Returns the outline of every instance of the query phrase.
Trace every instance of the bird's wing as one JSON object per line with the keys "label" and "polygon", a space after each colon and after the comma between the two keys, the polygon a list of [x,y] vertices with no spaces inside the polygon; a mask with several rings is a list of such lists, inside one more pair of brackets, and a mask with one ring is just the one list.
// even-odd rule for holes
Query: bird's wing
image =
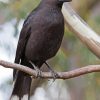
{"label": "bird's wing", "polygon": [[20,60],[23,54],[24,49],[25,51],[25,46],[31,33],[31,30],[30,23],[26,23],[25,25],[25,22],[21,31],[18,43],[16,52],[15,63],[20,63]]}
{"label": "bird's wing", "polygon": [[[16,52],[15,61],[14,62],[18,64],[19,64],[22,56],[25,49],[25,46],[31,33],[31,29],[29,25],[24,23],[23,27],[21,31],[18,43]],[[15,79],[17,71],[17,70],[14,69],[13,72],[13,79]]]}
{"label": "bird's wing", "polygon": [[38,7],[34,9],[28,16],[24,22],[23,27],[21,31],[18,43],[16,53],[15,59],[15,63],[18,63],[19,65],[20,61],[20,60],[22,56],[25,49],[26,44],[31,33],[31,25],[30,24],[33,17],[34,19],[35,12],[40,8]]}

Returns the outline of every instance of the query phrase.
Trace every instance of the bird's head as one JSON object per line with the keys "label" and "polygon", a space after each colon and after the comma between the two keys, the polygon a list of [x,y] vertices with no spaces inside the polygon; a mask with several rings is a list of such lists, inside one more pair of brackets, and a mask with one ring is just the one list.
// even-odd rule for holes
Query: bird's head
{"label": "bird's head", "polygon": [[59,7],[63,7],[62,6],[64,2],[71,2],[73,0],[42,0],[42,2],[44,2],[50,5],[58,5]]}
{"label": "bird's head", "polygon": [[61,5],[65,2],[71,2],[73,0],[58,0],[58,4]]}
{"label": "bird's head", "polygon": [[67,2],[71,2],[73,0],[57,0],[62,3]]}

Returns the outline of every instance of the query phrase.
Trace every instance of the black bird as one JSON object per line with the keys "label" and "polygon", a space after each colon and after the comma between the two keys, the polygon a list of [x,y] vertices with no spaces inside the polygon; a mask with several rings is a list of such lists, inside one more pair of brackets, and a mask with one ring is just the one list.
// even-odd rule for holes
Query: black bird
{"label": "black bird", "polygon": [[[37,8],[31,12],[27,18],[24,22],[23,27],[21,31],[18,43],[16,52],[15,63],[20,64],[33,68],[33,66],[36,66],[36,68],[40,68],[41,67],[43,63],[47,64],[46,61],[56,55],[57,52],[60,47],[62,40],[64,32],[64,19],[62,14],[61,11],[62,6],[64,2],[69,2],[72,0],[42,0]],[[31,77],[23,72],[14,70],[14,80],[15,82],[13,91],[10,99],[13,100],[29,100],[30,89],[31,83]]]}

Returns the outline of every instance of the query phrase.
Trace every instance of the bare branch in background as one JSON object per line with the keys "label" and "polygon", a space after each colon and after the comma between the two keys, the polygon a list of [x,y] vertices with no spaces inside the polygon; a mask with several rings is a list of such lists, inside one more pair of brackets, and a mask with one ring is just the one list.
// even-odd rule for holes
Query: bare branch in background
{"label": "bare branch in background", "polygon": [[99,58],[100,58],[100,36],[90,28],[87,24],[87,23],[84,22],[78,15],[70,6],[68,3],[65,3],[63,6],[62,11],[65,19],[65,23],[68,25],[71,30],[83,43],[84,44]]}
{"label": "bare branch in background", "polygon": [[[100,65],[90,65],[88,66],[76,69],[72,71],[64,72],[58,72],[57,71],[58,75],[56,79],[68,79],[80,76],[81,75],[82,75],[94,72],[100,72]],[[31,77],[32,75],[34,79],[35,78],[37,77],[37,72],[34,70],[28,67],[22,65],[16,64],[15,64],[1,60],[0,61],[0,65],[4,66],[6,68],[10,68],[19,70],[24,72],[30,75]],[[41,78],[46,78],[44,79],[48,78],[52,78],[51,79],[53,78],[52,73],[48,72],[42,72],[41,74]]]}

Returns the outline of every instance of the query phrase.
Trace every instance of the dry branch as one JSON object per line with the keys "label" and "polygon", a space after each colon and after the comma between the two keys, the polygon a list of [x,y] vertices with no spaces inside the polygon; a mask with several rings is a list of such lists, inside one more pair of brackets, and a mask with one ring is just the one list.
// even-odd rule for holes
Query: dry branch
{"label": "dry branch", "polygon": [[80,39],[83,43],[84,44],[99,58],[100,58],[100,36],[88,26],[86,22],[83,21],[80,17],[81,16],[77,16],[79,15],[72,9],[68,3],[65,3],[62,9],[63,14],[65,19],[65,23],[66,23],[68,27],[69,25],[70,30]]}
{"label": "dry branch", "polygon": [[[82,75],[94,72],[100,72],[100,65],[90,65],[88,66],[76,69],[72,71],[64,72],[58,72],[57,71],[58,75],[57,79],[68,79],[80,76],[81,75]],[[28,74],[34,78],[38,77],[37,76],[37,72],[34,70],[28,67],[22,65],[11,63],[6,61],[0,60],[0,65],[4,66],[6,68],[10,68],[19,70],[24,72]],[[41,78],[53,78],[52,74],[49,72],[42,72],[41,74]]]}

